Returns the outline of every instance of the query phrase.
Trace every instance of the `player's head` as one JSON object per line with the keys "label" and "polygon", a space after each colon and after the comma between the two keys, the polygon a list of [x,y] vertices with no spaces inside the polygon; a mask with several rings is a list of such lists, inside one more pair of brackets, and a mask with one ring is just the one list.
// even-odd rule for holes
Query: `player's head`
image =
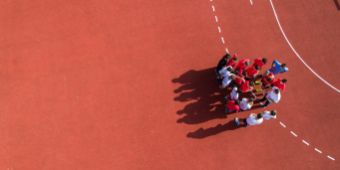
{"label": "player's head", "polygon": [[267,62],[267,58],[263,57],[262,60],[262,61],[265,65]]}
{"label": "player's head", "polygon": [[257,65],[256,64],[254,68],[256,69],[254,70],[259,70],[259,66]]}
{"label": "player's head", "polygon": [[275,94],[278,94],[279,93],[279,89],[275,88],[274,91]]}
{"label": "player's head", "polygon": [[254,86],[255,85],[253,81],[251,81],[249,82],[248,80],[250,86]]}
{"label": "player's head", "polygon": [[245,62],[245,66],[249,66],[250,62],[248,60]]}
{"label": "player's head", "polygon": [[227,71],[231,72],[232,70],[232,69],[229,65],[227,68]]}
{"label": "player's head", "polygon": [[226,53],[224,56],[225,59],[230,59],[231,57],[229,53]]}
{"label": "player's head", "polygon": [[286,67],[286,64],[284,63],[282,63],[281,67],[284,68]]}
{"label": "player's head", "polygon": [[282,82],[285,83],[287,82],[287,79],[282,79]]}
{"label": "player's head", "polygon": [[261,119],[263,117],[262,113],[258,113],[260,114],[257,114],[256,119]]}
{"label": "player's head", "polygon": [[276,110],[272,110],[271,112],[270,110],[270,115],[272,116],[276,116],[277,112]]}
{"label": "player's head", "polygon": [[237,91],[238,90],[237,86],[234,86],[233,89],[233,91]]}

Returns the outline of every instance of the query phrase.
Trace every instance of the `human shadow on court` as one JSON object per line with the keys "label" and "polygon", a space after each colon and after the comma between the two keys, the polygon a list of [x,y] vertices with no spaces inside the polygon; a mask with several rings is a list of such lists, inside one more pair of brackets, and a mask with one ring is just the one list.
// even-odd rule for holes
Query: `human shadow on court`
{"label": "human shadow on court", "polygon": [[[201,70],[190,70],[186,72],[177,78],[172,80],[173,83],[179,83],[181,87],[179,87],[173,91],[178,95],[173,100],[180,102],[185,102],[187,103],[183,109],[177,111],[177,115],[184,115],[176,121],[179,123],[194,124],[202,123],[210,120],[217,119],[225,118],[228,116],[225,112],[225,96],[231,92],[223,88],[223,90],[219,89],[219,85],[216,79],[215,67]],[[254,105],[251,110],[259,108],[259,105]],[[240,93],[240,98],[249,96]],[[231,112],[233,113],[228,113],[228,115],[235,113],[236,112]]]}
{"label": "human shadow on court", "polygon": [[[187,103],[183,109],[177,111],[177,114],[181,116],[177,121],[177,123],[195,124],[201,123],[215,119],[223,119],[228,117],[226,116],[233,113],[225,114],[225,98],[226,94],[230,95],[230,91],[224,90],[219,89],[219,85],[216,79],[215,67],[210,68],[199,70],[190,70],[184,73],[177,78],[173,79],[172,82],[181,85],[173,91],[177,96],[173,99],[178,102],[183,102]],[[205,129],[200,128],[194,132],[191,132],[187,134],[188,137],[197,138],[202,138],[217,134],[225,131],[237,129],[237,127],[233,125],[232,121],[225,124]],[[254,105],[251,110],[254,110],[261,107],[257,105]],[[240,98],[245,97],[244,94],[240,94]]]}
{"label": "human shadow on court", "polygon": [[189,132],[187,135],[187,137],[200,139],[203,138],[218,134],[225,131],[234,130],[240,128],[244,127],[243,126],[239,126],[235,125],[234,121],[233,120],[223,124],[218,124],[217,126],[208,128],[206,129],[201,128],[193,132]]}
{"label": "human shadow on court", "polygon": [[179,77],[172,80],[172,82],[181,84],[182,85],[173,91],[178,94],[174,99],[175,101],[184,102],[188,102],[188,104],[182,109],[176,112],[179,115],[184,115],[176,121],[179,123],[195,124],[205,122],[214,119],[222,118],[226,118],[226,114],[224,112],[224,107],[223,102],[224,98],[223,91],[219,89],[214,68],[207,68],[209,69],[197,70],[190,70],[186,72]]}

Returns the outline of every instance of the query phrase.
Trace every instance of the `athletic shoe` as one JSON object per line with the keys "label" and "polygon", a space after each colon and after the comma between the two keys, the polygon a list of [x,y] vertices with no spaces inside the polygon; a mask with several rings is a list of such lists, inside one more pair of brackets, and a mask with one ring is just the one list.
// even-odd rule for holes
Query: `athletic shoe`
{"label": "athletic shoe", "polygon": [[239,118],[236,117],[234,120],[237,126],[241,125],[240,124]]}

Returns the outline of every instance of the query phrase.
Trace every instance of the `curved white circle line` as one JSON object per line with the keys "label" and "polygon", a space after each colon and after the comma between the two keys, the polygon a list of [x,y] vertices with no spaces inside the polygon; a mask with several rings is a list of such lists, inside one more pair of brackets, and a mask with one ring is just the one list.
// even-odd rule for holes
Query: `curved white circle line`
{"label": "curved white circle line", "polygon": [[272,0],[269,0],[277,23],[280,29],[280,30],[286,41],[292,50],[298,58],[312,73],[324,83],[334,90],[338,93],[340,93],[340,90],[338,89],[334,86],[324,79],[318,74],[306,63],[295,49],[287,37],[282,27],[277,14],[273,3]]}

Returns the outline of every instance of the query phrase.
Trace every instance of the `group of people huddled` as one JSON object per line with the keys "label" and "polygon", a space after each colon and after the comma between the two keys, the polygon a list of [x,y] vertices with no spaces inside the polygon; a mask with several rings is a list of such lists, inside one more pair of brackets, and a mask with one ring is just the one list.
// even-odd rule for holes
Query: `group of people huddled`
{"label": "group of people huddled", "polygon": [[[218,82],[221,89],[226,89],[227,94],[225,98],[226,102],[225,112],[229,113],[249,110],[253,107],[255,103],[263,107],[265,107],[272,103],[278,103],[281,98],[281,93],[285,88],[287,80],[283,78],[275,78],[278,74],[283,73],[288,71],[287,65],[276,60],[273,61],[270,69],[263,72],[261,71],[267,63],[267,58],[257,58],[251,63],[250,59],[247,58],[241,59],[235,54],[231,56],[228,52],[220,60],[216,68],[216,73]],[[238,125],[245,125],[243,126],[260,124],[263,122],[263,118],[267,119],[276,118],[276,111],[272,110],[257,114],[252,113],[248,118],[244,119],[235,118],[235,123]]]}

